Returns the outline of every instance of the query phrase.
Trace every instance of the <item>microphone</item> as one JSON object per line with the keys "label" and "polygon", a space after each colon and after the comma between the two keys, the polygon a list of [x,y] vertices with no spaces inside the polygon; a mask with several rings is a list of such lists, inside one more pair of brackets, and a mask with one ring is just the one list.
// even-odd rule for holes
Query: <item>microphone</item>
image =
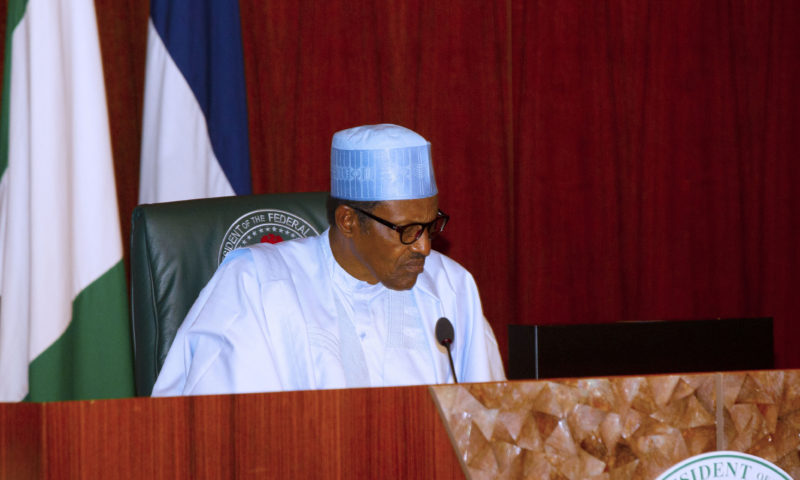
{"label": "microphone", "polygon": [[450,346],[454,340],[454,328],[451,322],[446,317],[441,317],[437,322],[435,329],[436,336],[439,343],[446,348],[452,373],[454,378],[454,383],[458,383],[451,353]]}

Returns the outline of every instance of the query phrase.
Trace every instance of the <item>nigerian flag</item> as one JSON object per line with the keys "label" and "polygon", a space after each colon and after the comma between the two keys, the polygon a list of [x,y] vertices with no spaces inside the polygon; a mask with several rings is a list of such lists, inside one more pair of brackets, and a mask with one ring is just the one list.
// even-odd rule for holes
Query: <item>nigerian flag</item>
{"label": "nigerian flag", "polygon": [[9,0],[0,138],[0,401],[40,401],[133,396],[133,377],[126,288],[100,49],[93,0],[48,1],[44,0]]}

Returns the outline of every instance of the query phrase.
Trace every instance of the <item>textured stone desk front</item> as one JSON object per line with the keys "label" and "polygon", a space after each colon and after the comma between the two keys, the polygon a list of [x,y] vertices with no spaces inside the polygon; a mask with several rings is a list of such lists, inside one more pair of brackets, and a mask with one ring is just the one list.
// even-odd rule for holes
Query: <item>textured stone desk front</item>
{"label": "textured stone desk front", "polygon": [[716,450],[734,450],[753,454],[775,463],[795,478],[800,480],[800,371],[771,370],[747,372],[641,376],[434,386],[431,390],[466,474],[473,479],[507,478],[564,479],[652,479],[669,467],[690,456]]}

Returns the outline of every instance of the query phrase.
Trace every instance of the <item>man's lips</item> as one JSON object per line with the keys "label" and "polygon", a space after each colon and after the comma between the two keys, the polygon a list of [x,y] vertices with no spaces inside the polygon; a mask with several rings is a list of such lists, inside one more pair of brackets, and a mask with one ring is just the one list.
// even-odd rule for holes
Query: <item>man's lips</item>
{"label": "man's lips", "polygon": [[425,261],[421,260],[409,262],[404,265],[404,268],[410,272],[418,274],[422,273],[424,269],[424,265]]}

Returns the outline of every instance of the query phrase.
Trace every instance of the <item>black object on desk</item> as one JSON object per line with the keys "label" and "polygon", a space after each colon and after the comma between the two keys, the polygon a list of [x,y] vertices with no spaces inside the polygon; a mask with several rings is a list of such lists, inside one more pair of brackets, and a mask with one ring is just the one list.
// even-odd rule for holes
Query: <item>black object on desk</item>
{"label": "black object on desk", "polygon": [[771,369],[774,365],[772,318],[753,318],[620,322],[614,323],[545,325],[509,325],[509,379],[530,379],[723,371]]}

